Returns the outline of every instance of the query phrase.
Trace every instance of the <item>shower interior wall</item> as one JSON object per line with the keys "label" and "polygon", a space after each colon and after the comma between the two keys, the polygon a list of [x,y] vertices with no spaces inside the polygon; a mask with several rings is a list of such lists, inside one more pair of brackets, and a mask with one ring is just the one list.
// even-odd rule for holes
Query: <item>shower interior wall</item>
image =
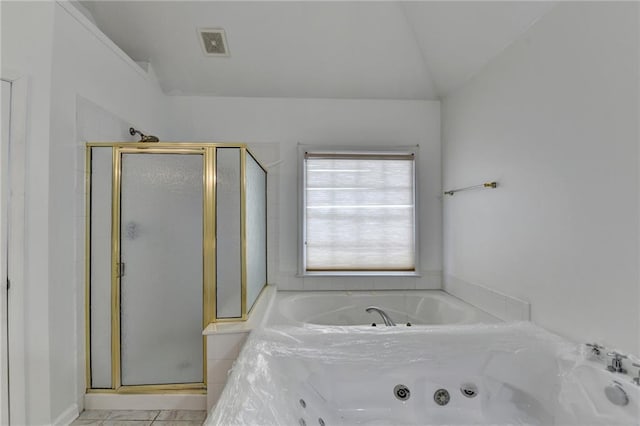
{"label": "shower interior wall", "polygon": [[[25,263],[28,267],[25,283],[25,342],[27,370],[25,424],[62,424],[82,409],[84,390],[84,187],[83,142],[90,140],[133,140],[126,132],[129,124],[167,140],[246,141],[264,164],[271,165],[269,183],[269,280],[284,288],[321,289],[333,288],[370,289],[397,285],[407,288],[440,288],[442,265],[440,138],[440,104],[436,101],[325,100],[192,97],[166,97],[150,74],[143,71],[69,4],[62,2],[2,2],[2,72],[26,76],[29,80],[28,116],[26,249]],[[382,279],[300,279],[294,276],[296,260],[296,182],[295,149],[297,142],[358,145],[377,144],[421,145],[421,246],[423,277],[398,281]],[[637,235],[637,214],[630,228]],[[637,172],[637,156],[629,167]],[[580,104],[581,100],[569,100],[568,106]],[[567,310],[566,303],[558,303],[557,309]],[[610,312],[598,312],[600,319]]]}

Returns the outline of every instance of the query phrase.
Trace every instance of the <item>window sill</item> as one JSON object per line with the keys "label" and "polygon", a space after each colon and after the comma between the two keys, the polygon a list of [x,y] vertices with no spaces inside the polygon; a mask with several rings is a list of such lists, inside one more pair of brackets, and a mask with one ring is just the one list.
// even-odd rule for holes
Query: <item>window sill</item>
{"label": "window sill", "polygon": [[397,271],[387,271],[389,272],[381,271],[319,271],[317,272],[307,272],[295,275],[298,278],[323,277],[406,277],[410,278],[421,277],[420,272],[411,271],[407,272]]}

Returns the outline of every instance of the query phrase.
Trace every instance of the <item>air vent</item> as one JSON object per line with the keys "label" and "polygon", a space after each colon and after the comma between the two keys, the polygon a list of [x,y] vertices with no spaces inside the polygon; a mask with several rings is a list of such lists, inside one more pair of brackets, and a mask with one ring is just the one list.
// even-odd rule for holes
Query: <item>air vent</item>
{"label": "air vent", "polygon": [[200,38],[205,55],[210,56],[229,56],[229,52],[226,40],[225,31],[222,29],[199,29]]}

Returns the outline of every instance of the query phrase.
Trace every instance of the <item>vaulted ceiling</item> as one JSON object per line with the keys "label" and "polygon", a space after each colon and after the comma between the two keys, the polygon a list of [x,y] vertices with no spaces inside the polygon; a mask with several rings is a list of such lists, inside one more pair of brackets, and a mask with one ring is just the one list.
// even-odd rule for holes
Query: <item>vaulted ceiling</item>
{"label": "vaulted ceiling", "polygon": [[[169,94],[263,97],[397,99],[436,99],[459,87],[553,7],[552,2],[435,2],[333,1],[329,2],[291,1],[280,2],[264,1],[83,1],[84,5],[100,29],[136,61],[151,62],[163,91]],[[231,56],[225,57],[204,56],[197,28],[224,28]]]}

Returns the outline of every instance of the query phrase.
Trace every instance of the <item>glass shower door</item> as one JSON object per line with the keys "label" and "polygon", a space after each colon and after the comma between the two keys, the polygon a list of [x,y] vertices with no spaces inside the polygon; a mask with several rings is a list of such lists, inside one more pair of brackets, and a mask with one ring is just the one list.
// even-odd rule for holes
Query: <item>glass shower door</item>
{"label": "glass shower door", "polygon": [[123,386],[192,383],[203,383],[203,339],[201,334],[203,326],[203,208],[204,186],[203,179],[204,159],[202,154],[138,153],[121,154],[120,243],[120,347],[121,381]]}

